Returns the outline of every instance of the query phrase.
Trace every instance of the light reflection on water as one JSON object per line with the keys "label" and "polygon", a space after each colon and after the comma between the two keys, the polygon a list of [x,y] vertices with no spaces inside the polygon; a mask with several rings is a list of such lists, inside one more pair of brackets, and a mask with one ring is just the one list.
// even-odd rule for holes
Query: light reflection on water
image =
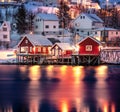
{"label": "light reflection on water", "polygon": [[[99,66],[64,66],[66,65],[60,66],[52,66],[54,65],[46,66],[42,66],[36,65],[32,66],[22,65],[0,65],[0,111],[3,112],[58,112],[120,112],[119,108],[120,104],[120,88],[119,86],[120,82],[111,81],[109,82],[105,81],[105,80],[108,76],[109,71],[113,71],[110,73],[114,73],[114,69],[115,69],[115,73],[119,72],[119,70],[120,66],[107,66],[103,65]],[[92,77],[96,78],[96,82],[88,82],[82,80],[86,77]]]}

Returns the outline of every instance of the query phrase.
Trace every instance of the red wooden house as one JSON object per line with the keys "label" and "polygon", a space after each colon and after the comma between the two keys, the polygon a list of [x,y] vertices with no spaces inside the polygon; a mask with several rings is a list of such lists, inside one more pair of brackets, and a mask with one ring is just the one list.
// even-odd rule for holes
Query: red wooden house
{"label": "red wooden house", "polygon": [[21,40],[18,44],[18,50],[19,48],[18,53],[23,54],[43,54],[47,55],[50,54],[50,49],[52,45],[52,43],[46,38],[40,36],[42,35],[25,35],[27,36],[23,36],[23,38]]}
{"label": "red wooden house", "polygon": [[68,43],[56,43],[52,46],[51,51],[52,55],[58,57],[70,57],[72,54],[74,50],[74,48]]}
{"label": "red wooden house", "polygon": [[83,39],[78,43],[79,47],[79,55],[99,55],[100,53],[100,45],[101,45],[100,41],[99,41],[93,37],[87,37]]}
{"label": "red wooden house", "polygon": [[101,43],[93,37],[87,37],[83,39],[78,43],[79,48],[78,53],[78,55],[72,55],[72,60],[73,64],[78,64],[93,65],[101,63],[100,62],[100,47]]}

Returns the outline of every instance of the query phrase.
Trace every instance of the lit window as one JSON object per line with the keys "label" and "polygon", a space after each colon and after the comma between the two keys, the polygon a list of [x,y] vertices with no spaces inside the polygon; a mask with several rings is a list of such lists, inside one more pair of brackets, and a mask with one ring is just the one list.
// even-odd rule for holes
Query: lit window
{"label": "lit window", "polygon": [[38,52],[41,52],[41,47],[39,47],[38,50]]}
{"label": "lit window", "polygon": [[32,52],[32,47],[30,47],[30,52]]}
{"label": "lit window", "polygon": [[46,52],[46,48],[44,46],[43,48],[43,52]]}
{"label": "lit window", "polygon": [[92,45],[86,45],[86,51],[92,51]]}
{"label": "lit window", "polygon": [[27,54],[28,50],[28,47],[26,45],[25,47],[21,47],[21,52],[25,53],[26,52]]}

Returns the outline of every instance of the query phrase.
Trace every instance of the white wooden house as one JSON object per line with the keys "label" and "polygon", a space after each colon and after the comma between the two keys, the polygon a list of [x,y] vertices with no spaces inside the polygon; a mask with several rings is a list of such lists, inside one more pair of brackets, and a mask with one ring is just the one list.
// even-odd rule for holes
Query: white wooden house
{"label": "white wooden house", "polygon": [[103,20],[100,18],[95,14],[91,14],[81,13],[78,17],[71,22],[71,27],[73,28],[73,32],[76,34],[80,34],[79,35],[84,37],[89,36],[93,33],[91,33],[92,31],[93,30],[99,28],[103,28]]}
{"label": "white wooden house", "polygon": [[6,46],[7,44],[7,47],[10,42],[10,32],[11,30],[10,23],[6,21],[5,21],[1,24],[0,29],[0,45]]}
{"label": "white wooden house", "polygon": [[59,21],[58,17],[54,14],[50,14],[40,13],[36,15],[34,19],[34,33],[38,33],[43,35],[47,35],[52,34],[52,35],[60,33],[59,32]]}

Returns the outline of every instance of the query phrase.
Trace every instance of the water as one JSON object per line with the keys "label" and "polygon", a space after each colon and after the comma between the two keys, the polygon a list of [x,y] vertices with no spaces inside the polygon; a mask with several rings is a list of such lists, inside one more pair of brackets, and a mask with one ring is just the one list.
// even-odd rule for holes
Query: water
{"label": "water", "polygon": [[[120,75],[120,66],[111,65],[107,66],[105,65],[90,67],[92,66],[64,66],[66,65],[60,66],[42,66],[34,65],[36,66],[18,65],[0,65],[0,112],[120,112],[120,82],[114,80],[106,81],[107,77],[111,74]],[[87,78],[91,77],[97,81],[84,81],[82,80],[86,78],[87,75]]]}

